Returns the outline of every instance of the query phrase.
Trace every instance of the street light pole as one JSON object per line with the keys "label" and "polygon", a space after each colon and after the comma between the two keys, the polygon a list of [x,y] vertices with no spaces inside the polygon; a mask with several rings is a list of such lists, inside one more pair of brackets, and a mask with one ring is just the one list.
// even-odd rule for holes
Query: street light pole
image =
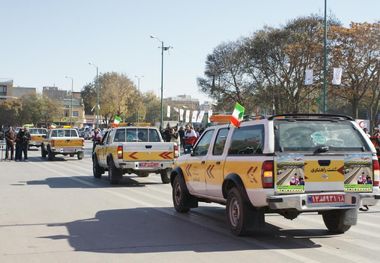
{"label": "street light pole", "polygon": [[326,113],[327,111],[327,0],[324,0],[324,57],[323,76],[323,113]]}
{"label": "street light pole", "polygon": [[96,104],[96,121],[95,128],[98,128],[99,124],[99,93],[99,79],[98,66],[90,62],[89,61],[89,65],[91,65],[95,67],[96,69],[96,79],[95,83],[96,87],[96,93],[97,97]]}
{"label": "street light pole", "polygon": [[72,115],[73,117],[73,77],[65,76],[65,78],[71,79],[71,99],[70,114],[70,123],[73,128]]}
{"label": "street light pole", "polygon": [[160,107],[160,130],[162,130],[163,126],[163,75],[164,57],[164,51],[170,50],[171,46],[165,46],[163,41],[156,37],[151,35],[150,38],[153,38],[157,40],[161,43],[161,90]]}
{"label": "street light pole", "polygon": [[[145,76],[140,75],[142,76],[135,75],[135,79],[136,77],[138,81],[138,91],[140,94],[140,79],[144,77]],[[140,105],[138,105],[137,110],[137,123],[139,123],[139,109]]]}

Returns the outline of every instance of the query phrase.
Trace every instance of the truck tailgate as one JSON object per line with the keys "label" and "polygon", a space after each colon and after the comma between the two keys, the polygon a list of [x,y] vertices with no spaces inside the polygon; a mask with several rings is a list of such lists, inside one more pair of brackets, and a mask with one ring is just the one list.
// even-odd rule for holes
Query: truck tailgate
{"label": "truck tailgate", "polygon": [[170,161],[174,159],[174,143],[166,142],[146,142],[148,143],[140,142],[132,142],[124,144],[123,149],[123,160],[128,161]]}
{"label": "truck tailgate", "polygon": [[81,138],[55,138],[53,139],[52,140],[52,144],[54,144],[54,147],[82,147],[83,145],[83,139]]}

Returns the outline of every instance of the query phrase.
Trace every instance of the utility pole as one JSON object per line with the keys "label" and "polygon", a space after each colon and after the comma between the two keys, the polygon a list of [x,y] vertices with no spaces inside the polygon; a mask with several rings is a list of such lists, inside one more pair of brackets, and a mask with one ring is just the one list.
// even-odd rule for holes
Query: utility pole
{"label": "utility pole", "polygon": [[96,69],[96,82],[95,80],[96,94],[97,98],[96,103],[96,121],[95,128],[98,128],[99,126],[99,107],[100,109],[99,102],[99,95],[100,97],[99,90],[99,79],[98,66],[90,62],[89,61],[89,65],[91,65],[95,67]]}
{"label": "utility pole", "polygon": [[[142,76],[135,75],[135,79],[136,77],[138,81],[138,91],[140,94],[140,79],[144,77],[145,76],[140,75]],[[137,112],[137,123],[139,123],[139,109],[140,105],[138,105]]]}
{"label": "utility pole", "polygon": [[164,51],[170,50],[171,46],[165,46],[163,41],[156,37],[151,35],[150,38],[153,38],[157,40],[161,43],[161,91],[160,108],[160,130],[164,129],[163,128],[163,77],[164,55]]}
{"label": "utility pole", "polygon": [[73,128],[73,123],[72,119],[73,113],[73,77],[65,76],[65,78],[71,79],[71,98],[70,113],[70,124]]}
{"label": "utility pole", "polygon": [[327,111],[327,0],[324,0],[324,56],[323,75],[323,113],[326,113]]}

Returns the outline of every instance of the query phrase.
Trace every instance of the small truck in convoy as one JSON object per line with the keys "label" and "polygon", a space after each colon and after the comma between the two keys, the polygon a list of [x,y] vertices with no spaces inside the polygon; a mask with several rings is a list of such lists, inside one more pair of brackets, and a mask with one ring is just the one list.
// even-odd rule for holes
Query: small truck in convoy
{"label": "small truck in convoy", "polygon": [[164,142],[158,129],[154,127],[135,127],[130,126],[122,127],[112,128],[105,133],[100,143],[96,145],[92,156],[93,166],[93,174],[95,178],[100,178],[105,171],[108,171],[108,177],[111,184],[118,184],[122,178],[123,174],[135,174],[140,177],[146,177],[151,173],[158,173],[161,177],[162,183],[166,184],[170,182],[170,175],[175,159],[179,154],[178,146],[172,142]]}
{"label": "small truck in convoy", "polygon": [[40,147],[42,143],[48,132],[47,129],[43,128],[31,128],[30,127],[29,132],[31,136],[31,140],[29,142],[29,148],[32,146],[36,147]]}
{"label": "small truck in convoy", "polygon": [[317,114],[285,114],[243,121],[239,128],[224,124],[210,127],[204,131],[193,148],[190,154],[183,155],[178,158],[171,174],[172,194],[175,211],[185,213],[198,206],[198,202],[214,202],[226,205],[227,221],[232,232],[237,235],[244,235],[253,230],[258,230],[265,226],[265,213],[278,213],[290,220],[305,212],[319,212],[328,230],[333,233],[344,233],[357,222],[358,210],[362,205],[375,205],[380,197],[379,183],[380,179],[380,170],[375,148],[363,131],[351,117],[339,115]]}
{"label": "small truck in convoy", "polygon": [[59,128],[55,129],[51,129],[46,137],[43,141],[41,145],[41,156],[44,158],[48,157],[49,161],[53,160],[56,155],[60,154],[65,156],[69,155],[71,157],[77,156],[78,160],[83,159],[84,155],[84,140],[78,136],[78,133],[76,129],[66,128]]}

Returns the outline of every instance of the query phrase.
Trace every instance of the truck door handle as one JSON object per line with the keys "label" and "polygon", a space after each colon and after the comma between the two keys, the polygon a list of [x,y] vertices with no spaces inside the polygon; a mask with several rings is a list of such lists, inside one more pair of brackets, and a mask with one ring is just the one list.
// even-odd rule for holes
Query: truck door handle
{"label": "truck door handle", "polygon": [[205,161],[202,161],[201,164],[205,164]]}
{"label": "truck door handle", "polygon": [[219,165],[222,163],[219,161],[217,161],[216,164]]}
{"label": "truck door handle", "polygon": [[145,148],[148,149],[152,148],[152,145],[145,145]]}

